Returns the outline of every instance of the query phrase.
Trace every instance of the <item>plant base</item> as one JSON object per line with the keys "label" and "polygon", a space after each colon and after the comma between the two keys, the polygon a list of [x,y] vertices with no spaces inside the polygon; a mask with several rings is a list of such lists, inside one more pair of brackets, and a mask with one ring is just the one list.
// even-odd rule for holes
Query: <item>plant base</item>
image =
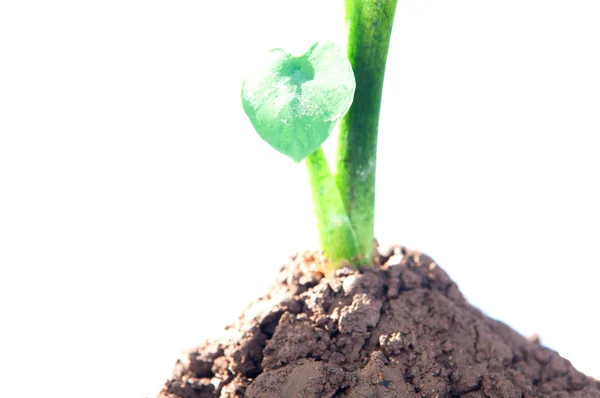
{"label": "plant base", "polygon": [[290,264],[283,266],[271,291],[250,305],[237,322],[227,329],[224,336],[188,351],[177,361],[173,375],[166,383],[158,398],[312,397],[600,397],[600,383],[577,371],[568,361],[535,340],[527,340],[507,326],[486,316],[467,302],[447,274],[426,255],[395,246],[378,257],[379,266],[360,270],[343,268],[330,280],[317,273],[318,254],[309,252],[293,257]]}

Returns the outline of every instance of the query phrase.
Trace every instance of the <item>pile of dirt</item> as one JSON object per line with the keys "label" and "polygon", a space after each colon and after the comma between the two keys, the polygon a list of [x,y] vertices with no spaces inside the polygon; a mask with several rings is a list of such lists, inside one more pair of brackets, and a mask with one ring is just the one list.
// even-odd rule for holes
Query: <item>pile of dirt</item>
{"label": "pile of dirt", "polygon": [[490,319],[468,303],[448,275],[426,255],[400,247],[392,247],[379,256],[376,267],[359,270],[344,267],[331,278],[325,278],[317,271],[322,260],[316,252],[309,252],[295,256],[281,270],[271,291],[264,297],[251,304],[236,323],[226,328],[225,336],[188,351],[177,361],[173,375],[166,383],[158,398],[220,398],[367,397],[600,397],[600,383],[577,371],[570,363],[555,352],[541,346],[537,340],[528,340],[500,322]]}

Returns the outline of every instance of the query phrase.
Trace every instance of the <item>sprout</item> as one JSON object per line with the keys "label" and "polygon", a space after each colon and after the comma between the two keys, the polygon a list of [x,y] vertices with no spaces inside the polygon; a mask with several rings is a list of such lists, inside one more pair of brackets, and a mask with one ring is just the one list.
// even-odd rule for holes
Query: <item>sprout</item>
{"label": "sprout", "polygon": [[[327,274],[346,264],[372,265],[374,249],[374,212],[377,139],[381,99],[387,55],[397,0],[346,0],[346,18],[348,37],[347,58],[333,42],[320,42],[315,44],[303,55],[295,57],[281,49],[271,50],[257,69],[246,77],[242,90],[243,108],[258,134],[275,149],[297,162],[306,159],[321,247],[328,261]],[[335,174],[331,171],[321,146],[341,120]]]}

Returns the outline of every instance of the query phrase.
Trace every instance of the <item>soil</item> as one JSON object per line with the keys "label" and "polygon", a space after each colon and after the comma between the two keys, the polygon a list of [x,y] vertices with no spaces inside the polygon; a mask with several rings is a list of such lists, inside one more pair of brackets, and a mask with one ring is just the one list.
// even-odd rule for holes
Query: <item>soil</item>
{"label": "soil", "polygon": [[246,398],[357,397],[600,397],[600,383],[576,370],[569,361],[541,345],[538,339],[526,339],[504,324],[489,318],[468,303],[448,275],[426,255],[397,246],[381,252],[376,260],[377,266],[359,270],[348,268],[339,269],[332,278],[325,278],[318,270],[322,259],[317,252],[308,252],[294,256],[289,263],[283,266],[271,291],[250,305],[237,322],[226,328],[224,336],[185,352],[176,364],[172,377],[165,384],[158,398]]}

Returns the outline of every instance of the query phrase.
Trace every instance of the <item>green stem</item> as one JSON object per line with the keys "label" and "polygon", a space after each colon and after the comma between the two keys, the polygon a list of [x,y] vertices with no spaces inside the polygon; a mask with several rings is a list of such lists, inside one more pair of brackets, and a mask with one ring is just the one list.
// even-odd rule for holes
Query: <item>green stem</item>
{"label": "green stem", "polygon": [[342,265],[355,263],[359,253],[356,236],[332,175],[322,148],[320,147],[306,158],[306,163],[311,187],[313,203],[318,224],[320,243],[325,255],[329,262],[327,272],[329,274]]}
{"label": "green stem", "polygon": [[374,216],[376,160],[377,140],[380,108],[387,56],[397,0],[346,0],[346,18],[348,33],[347,55],[353,67],[356,81],[356,89],[352,106],[341,122],[337,156],[336,181],[341,196],[355,231],[363,264],[371,264],[374,250]]}

